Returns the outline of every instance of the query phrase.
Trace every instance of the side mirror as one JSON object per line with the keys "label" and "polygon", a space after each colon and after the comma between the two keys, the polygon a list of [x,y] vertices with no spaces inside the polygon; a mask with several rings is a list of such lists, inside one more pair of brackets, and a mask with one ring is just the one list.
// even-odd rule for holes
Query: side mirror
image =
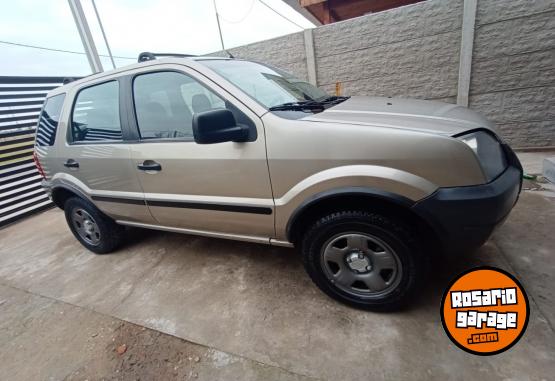
{"label": "side mirror", "polygon": [[192,123],[194,139],[197,144],[210,144],[230,141],[237,142],[244,142],[248,140],[248,126],[237,126],[233,113],[226,109],[216,109],[199,113],[194,115]]}

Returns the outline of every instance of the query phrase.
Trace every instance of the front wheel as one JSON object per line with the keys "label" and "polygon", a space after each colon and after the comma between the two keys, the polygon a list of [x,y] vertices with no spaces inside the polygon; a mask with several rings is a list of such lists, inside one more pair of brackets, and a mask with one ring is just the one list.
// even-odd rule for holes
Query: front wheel
{"label": "front wheel", "polygon": [[309,228],[302,243],[303,262],[306,270],[316,285],[324,292],[335,299],[355,307],[372,310],[385,310],[396,309],[405,304],[421,281],[426,267],[418,245],[408,228],[392,219],[373,213],[361,211],[344,211],[331,214],[320,219]]}

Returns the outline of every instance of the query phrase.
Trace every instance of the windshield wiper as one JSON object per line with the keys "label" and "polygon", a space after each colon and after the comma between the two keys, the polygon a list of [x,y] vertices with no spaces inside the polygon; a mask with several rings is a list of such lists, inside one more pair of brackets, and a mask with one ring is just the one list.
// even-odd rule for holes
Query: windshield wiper
{"label": "windshield wiper", "polygon": [[309,101],[290,102],[270,107],[269,110],[272,111],[298,110],[301,111],[323,111],[325,107],[323,103],[313,100],[307,100]]}
{"label": "windshield wiper", "polygon": [[312,100],[293,102],[284,103],[279,105],[273,106],[268,109],[271,111],[280,111],[288,110],[309,111],[311,112],[316,111],[323,111],[327,107],[338,104],[350,98],[345,96],[330,96],[325,98],[317,100]]}
{"label": "windshield wiper", "polygon": [[350,98],[349,96],[330,96],[323,99],[319,99],[318,101],[322,103],[329,104],[338,104]]}

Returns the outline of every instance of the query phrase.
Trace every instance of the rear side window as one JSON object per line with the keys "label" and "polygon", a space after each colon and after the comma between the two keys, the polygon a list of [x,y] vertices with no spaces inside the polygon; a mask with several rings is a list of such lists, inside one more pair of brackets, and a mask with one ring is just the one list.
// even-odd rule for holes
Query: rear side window
{"label": "rear side window", "polygon": [[59,120],[63,104],[65,98],[65,94],[60,94],[46,99],[44,106],[39,118],[37,130],[36,141],[36,146],[52,146],[54,143]]}
{"label": "rear side window", "polygon": [[78,94],[73,109],[71,125],[71,138],[72,142],[91,142],[114,141],[122,140],[122,135],[119,110],[119,86],[117,81],[112,81],[82,89]]}

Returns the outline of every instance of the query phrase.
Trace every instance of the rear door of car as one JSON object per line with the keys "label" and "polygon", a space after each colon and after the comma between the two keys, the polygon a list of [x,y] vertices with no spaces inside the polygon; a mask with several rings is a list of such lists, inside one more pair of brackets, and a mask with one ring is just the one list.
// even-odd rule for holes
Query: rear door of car
{"label": "rear door of car", "polygon": [[[192,69],[179,65],[168,65],[161,69],[138,73],[130,77],[129,86],[130,118],[134,124],[138,142],[132,147],[132,162],[145,194],[146,202],[157,223],[163,226],[223,234],[248,236],[257,239],[266,240],[274,235],[273,202],[266,156],[264,132],[261,120],[243,104]],[[243,143],[226,142],[215,144],[196,144],[191,130],[193,114],[217,108],[226,108],[232,111],[237,122],[250,126],[251,141]]]}
{"label": "rear door of car", "polygon": [[71,107],[69,111],[66,135],[61,137],[62,141],[58,145],[57,159],[60,167],[68,181],[89,195],[100,209],[115,219],[152,223],[153,219],[144,201],[144,195],[131,162],[127,115],[120,77],[89,84],[71,93]]}

